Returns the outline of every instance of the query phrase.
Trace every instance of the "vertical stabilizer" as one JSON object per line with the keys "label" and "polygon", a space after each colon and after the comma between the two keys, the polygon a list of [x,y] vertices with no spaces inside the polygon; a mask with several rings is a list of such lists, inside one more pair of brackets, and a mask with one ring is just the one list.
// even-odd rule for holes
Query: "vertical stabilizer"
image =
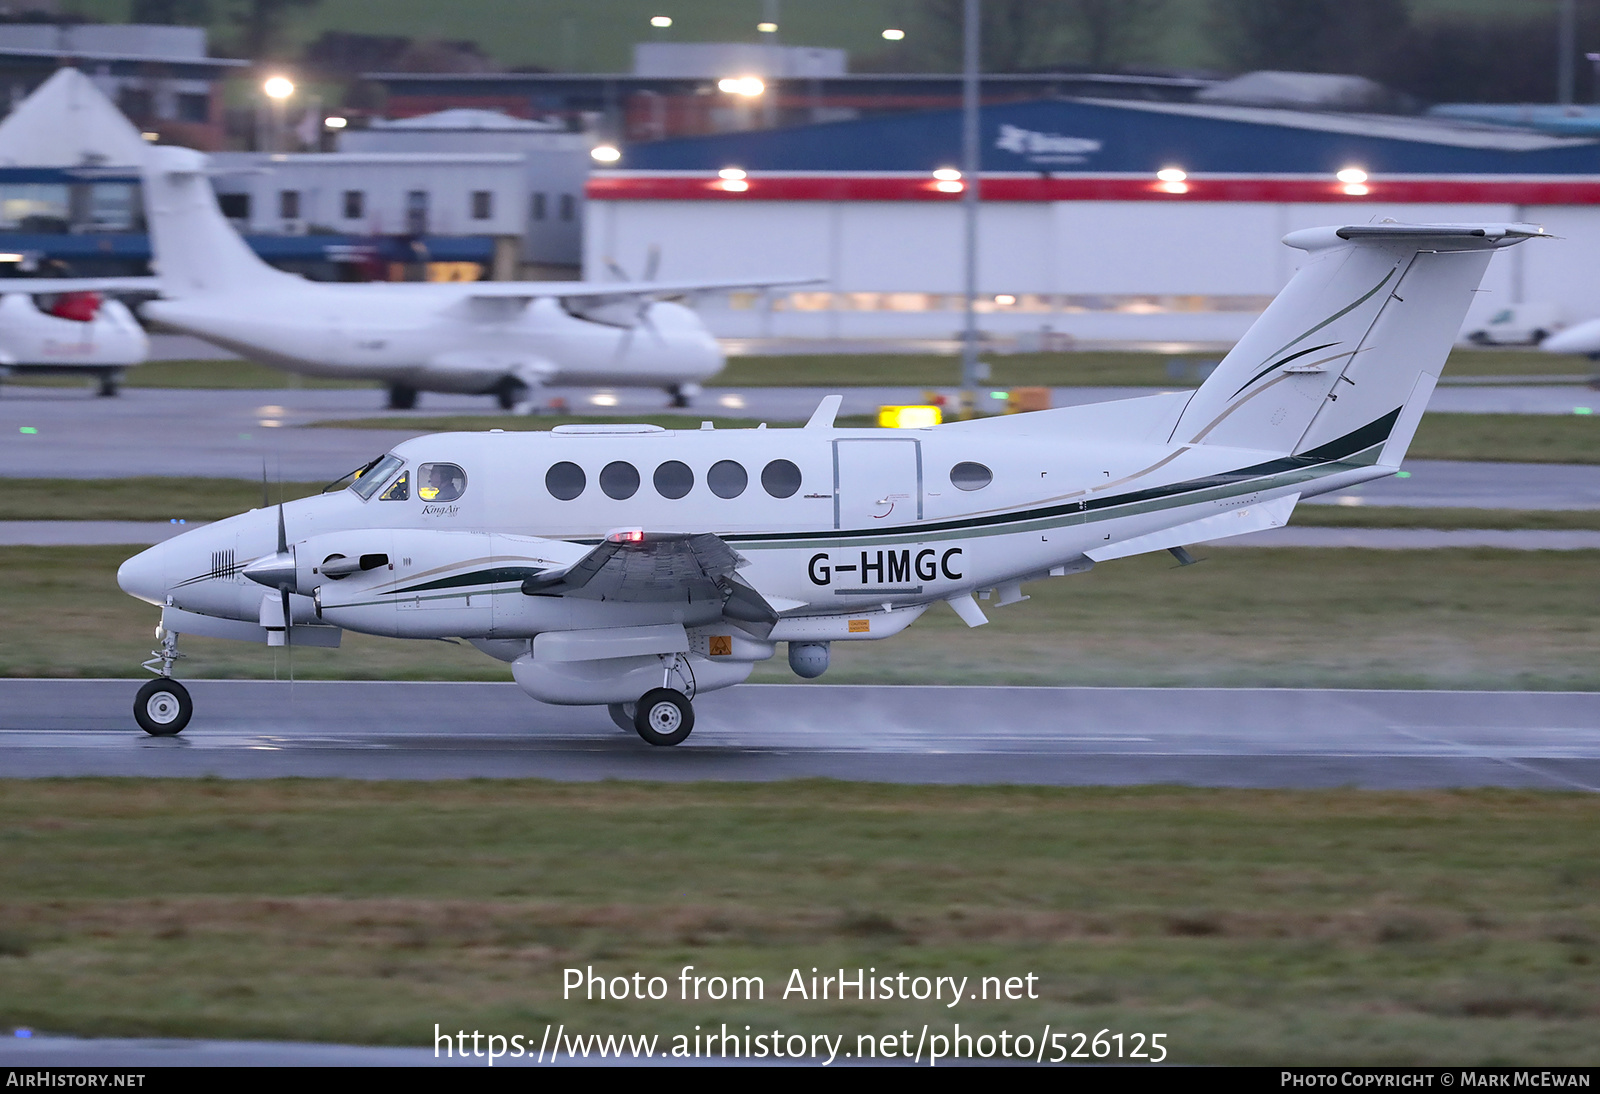
{"label": "vertical stabilizer", "polygon": [[1494,251],[1543,232],[1531,225],[1426,225],[1375,224],[1299,231],[1285,237],[1284,243],[1308,251],[1310,258],[1190,401],[1173,434],[1174,443],[1224,445],[1291,454],[1330,454],[1334,448],[1365,451],[1384,443],[1383,463],[1399,463]]}
{"label": "vertical stabilizer", "polygon": [[207,157],[189,149],[162,146],[149,148],[143,173],[145,203],[156,267],[164,297],[179,298],[218,293],[237,293],[285,282],[303,283],[301,279],[275,269],[259,259],[223,216],[206,172]]}

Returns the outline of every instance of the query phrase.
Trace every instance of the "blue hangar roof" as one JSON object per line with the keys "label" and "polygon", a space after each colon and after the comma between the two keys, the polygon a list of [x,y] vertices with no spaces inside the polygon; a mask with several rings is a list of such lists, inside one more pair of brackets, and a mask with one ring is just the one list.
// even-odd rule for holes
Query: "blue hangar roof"
{"label": "blue hangar roof", "polygon": [[[1438,117],[1328,113],[1257,107],[1071,98],[987,106],[981,112],[982,169],[987,172],[1148,173],[1172,164],[1193,172],[1256,174],[1332,173],[1352,162],[1385,174],[1600,174],[1600,142]],[[714,171],[729,165],[757,171],[920,172],[960,163],[960,112],[940,111],[628,145],[619,167],[632,170]]]}

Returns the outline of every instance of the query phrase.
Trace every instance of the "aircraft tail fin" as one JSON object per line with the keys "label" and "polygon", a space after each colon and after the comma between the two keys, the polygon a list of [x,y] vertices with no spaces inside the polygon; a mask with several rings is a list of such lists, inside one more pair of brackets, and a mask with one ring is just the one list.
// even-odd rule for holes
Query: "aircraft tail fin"
{"label": "aircraft tail fin", "polygon": [[144,193],[155,263],[164,296],[180,298],[216,292],[238,291],[292,277],[263,262],[223,216],[210,183],[203,154],[184,148],[162,146],[149,148],[143,173]]}
{"label": "aircraft tail fin", "polygon": [[1449,225],[1371,224],[1293,232],[1283,242],[1309,252],[1309,259],[1191,399],[1172,434],[1173,443],[1222,445],[1292,454],[1345,458],[1363,452],[1386,464],[1399,465],[1493,252],[1542,233],[1537,226],[1517,224]]}

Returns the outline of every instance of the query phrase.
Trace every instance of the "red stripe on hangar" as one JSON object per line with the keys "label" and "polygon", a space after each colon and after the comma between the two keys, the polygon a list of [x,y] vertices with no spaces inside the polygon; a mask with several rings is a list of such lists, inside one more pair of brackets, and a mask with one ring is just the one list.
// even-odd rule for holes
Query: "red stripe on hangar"
{"label": "red stripe on hangar", "polygon": [[[984,201],[1019,202],[1089,201],[1182,201],[1306,203],[1357,202],[1546,205],[1600,205],[1600,176],[1371,176],[1356,185],[1324,175],[1283,176],[1189,175],[1179,181],[1165,181],[1146,175],[1060,175],[988,174],[981,179]],[[591,201],[695,200],[778,201],[961,201],[963,184],[927,174],[780,173],[729,171],[721,172],[599,172],[591,176],[585,191]]]}

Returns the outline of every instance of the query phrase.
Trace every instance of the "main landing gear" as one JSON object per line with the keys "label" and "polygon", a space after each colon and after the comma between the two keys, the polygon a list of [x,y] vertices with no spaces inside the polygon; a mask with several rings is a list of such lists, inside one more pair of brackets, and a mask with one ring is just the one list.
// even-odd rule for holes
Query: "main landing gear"
{"label": "main landing gear", "polygon": [[176,648],[177,635],[158,627],[157,636],[160,646],[143,666],[157,673],[157,678],[146,682],[138,691],[134,705],[135,720],[144,731],[153,736],[176,736],[187,726],[193,711],[192,700],[186,688],[171,677],[172,663],[183,656]]}
{"label": "main landing gear", "polygon": [[416,388],[407,385],[393,384],[389,386],[388,397],[388,409],[409,410],[416,408],[418,397],[418,392]]}
{"label": "main landing gear", "polygon": [[689,736],[693,728],[695,718],[691,700],[681,692],[670,688],[657,688],[648,692],[636,703],[609,704],[607,709],[614,723],[625,732],[636,732],[646,743],[656,746],[671,746],[679,744]]}

